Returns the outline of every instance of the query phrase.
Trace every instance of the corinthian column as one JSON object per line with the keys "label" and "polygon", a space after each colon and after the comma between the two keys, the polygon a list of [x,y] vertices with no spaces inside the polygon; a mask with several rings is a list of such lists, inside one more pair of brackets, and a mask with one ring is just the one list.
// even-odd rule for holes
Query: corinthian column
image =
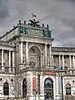
{"label": "corinthian column", "polygon": [[62,55],[62,66],[64,70],[64,55]]}
{"label": "corinthian column", "polygon": [[28,47],[28,42],[26,42],[26,63],[28,66],[29,62],[29,57],[28,50],[29,52]]}
{"label": "corinthian column", "polygon": [[49,61],[50,59],[50,65],[52,65],[52,59],[51,48],[51,44],[49,48],[50,53],[49,58],[50,56]]}
{"label": "corinthian column", "polygon": [[3,59],[4,51],[2,48],[2,64],[1,62],[2,66],[2,71],[4,71]]}
{"label": "corinthian column", "polygon": [[11,73],[11,51],[9,51],[9,70]]}
{"label": "corinthian column", "polygon": [[21,42],[20,52],[21,56],[21,63],[23,63],[23,42]]}
{"label": "corinthian column", "polygon": [[45,44],[45,65],[47,65],[47,44]]}
{"label": "corinthian column", "polygon": [[71,55],[69,55],[69,64],[70,74],[72,74],[72,70],[71,59]]}
{"label": "corinthian column", "polygon": [[15,54],[13,50],[12,55],[12,62],[13,72],[15,72]]}
{"label": "corinthian column", "polygon": [[59,54],[59,67],[61,67],[61,63],[60,56]]}
{"label": "corinthian column", "polygon": [[75,67],[75,63],[74,54],[73,57],[73,70]]}

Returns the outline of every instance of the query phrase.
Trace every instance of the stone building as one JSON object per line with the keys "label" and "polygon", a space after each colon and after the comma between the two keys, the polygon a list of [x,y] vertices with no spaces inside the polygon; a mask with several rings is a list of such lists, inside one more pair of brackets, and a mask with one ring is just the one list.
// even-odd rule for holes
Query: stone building
{"label": "stone building", "polygon": [[74,96],[75,94],[75,52],[75,48],[69,47],[52,47],[52,41],[54,40],[51,36],[51,32],[53,32],[49,29],[49,25],[48,24],[46,28],[43,23],[41,27],[38,23],[40,22],[34,20],[30,20],[30,23],[27,24],[25,20],[23,24],[19,19],[19,23],[16,26],[12,27],[14,28],[2,36],[0,38],[0,100],[3,99],[8,100],[6,99],[19,100],[36,100],[53,99],[53,100],[57,98],[61,95],[61,79],[58,73],[58,72],[61,68],[62,67],[65,72],[63,79],[63,84],[64,98],[66,95],[70,95]]}

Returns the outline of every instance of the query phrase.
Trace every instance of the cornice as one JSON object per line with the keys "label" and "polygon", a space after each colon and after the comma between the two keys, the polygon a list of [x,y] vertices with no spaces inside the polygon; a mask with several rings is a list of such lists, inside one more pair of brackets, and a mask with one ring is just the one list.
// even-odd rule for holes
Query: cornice
{"label": "cornice", "polygon": [[52,47],[52,52],[75,52],[75,48],[73,47]]}

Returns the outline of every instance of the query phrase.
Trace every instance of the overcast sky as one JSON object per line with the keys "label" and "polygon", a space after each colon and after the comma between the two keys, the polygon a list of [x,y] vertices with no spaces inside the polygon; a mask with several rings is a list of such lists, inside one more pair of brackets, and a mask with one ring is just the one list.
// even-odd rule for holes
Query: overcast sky
{"label": "overcast sky", "polygon": [[0,0],[0,35],[3,35],[5,32],[10,30],[15,25],[17,25],[19,19],[23,21],[26,20],[28,23],[28,20],[32,18],[32,13],[36,14],[37,18],[40,22],[40,24],[45,23],[45,27],[48,23],[50,27],[50,29],[53,29],[52,36],[54,39],[53,46],[67,46],[71,47],[69,46],[75,47],[75,0]]}

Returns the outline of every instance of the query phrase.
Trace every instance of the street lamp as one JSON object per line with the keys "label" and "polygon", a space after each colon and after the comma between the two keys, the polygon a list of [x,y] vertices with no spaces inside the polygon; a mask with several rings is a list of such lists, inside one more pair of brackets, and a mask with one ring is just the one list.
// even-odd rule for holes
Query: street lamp
{"label": "street lamp", "polygon": [[62,96],[62,100],[64,100],[63,89],[63,78],[65,74],[65,72],[67,71],[63,70],[62,66],[60,70],[58,70],[58,73],[61,78],[61,84]]}

